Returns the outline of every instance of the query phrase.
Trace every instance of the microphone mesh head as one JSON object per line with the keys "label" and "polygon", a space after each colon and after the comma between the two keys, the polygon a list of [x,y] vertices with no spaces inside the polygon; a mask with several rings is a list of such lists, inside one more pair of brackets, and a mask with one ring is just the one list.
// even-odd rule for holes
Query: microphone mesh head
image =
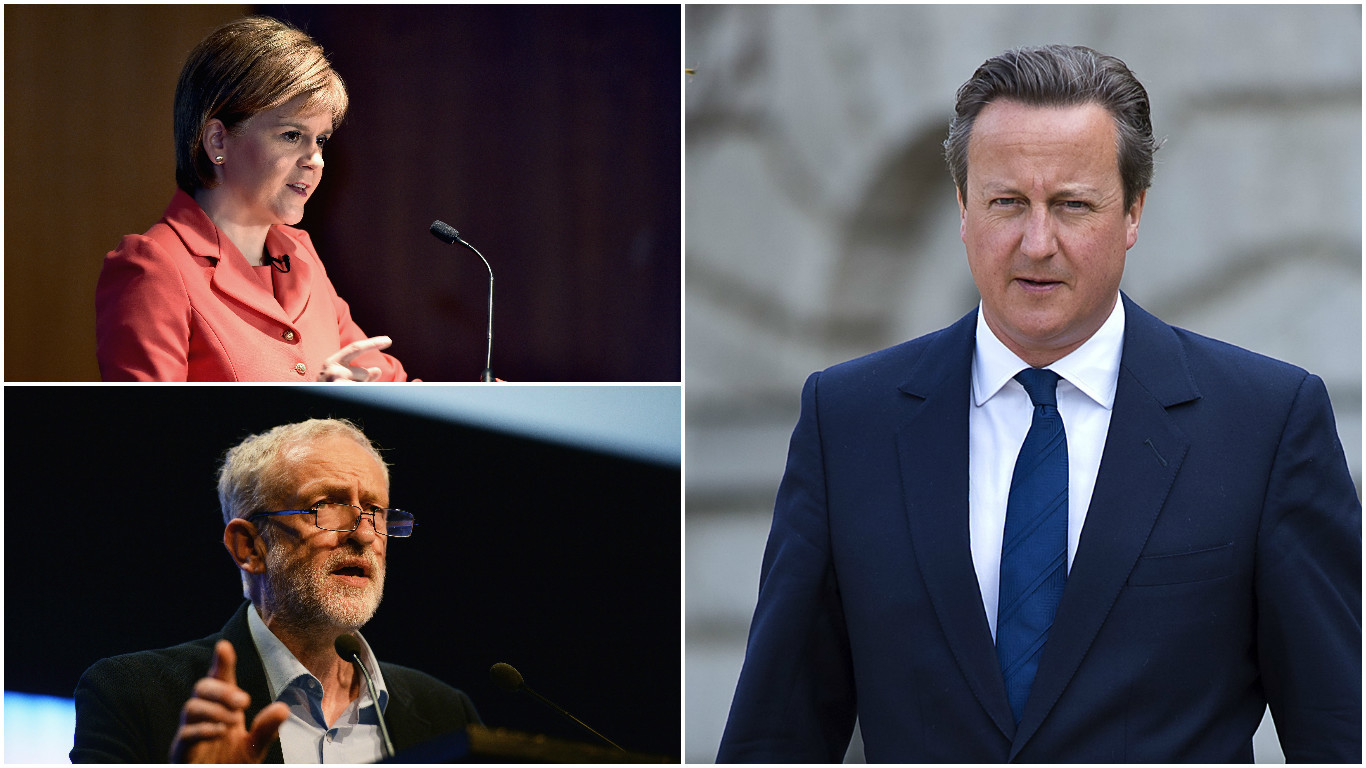
{"label": "microphone mesh head", "polygon": [[439,239],[449,244],[454,244],[459,239],[459,233],[455,228],[444,222],[438,220],[433,222],[430,228],[431,233]]}
{"label": "microphone mesh head", "polygon": [[500,662],[493,665],[490,670],[491,676],[495,683],[507,690],[515,692],[524,686],[524,680],[520,672],[510,665]]}
{"label": "microphone mesh head", "polygon": [[358,640],[353,636],[349,634],[344,634],[337,637],[334,643],[334,649],[342,659],[352,663],[354,656],[360,656],[360,645]]}

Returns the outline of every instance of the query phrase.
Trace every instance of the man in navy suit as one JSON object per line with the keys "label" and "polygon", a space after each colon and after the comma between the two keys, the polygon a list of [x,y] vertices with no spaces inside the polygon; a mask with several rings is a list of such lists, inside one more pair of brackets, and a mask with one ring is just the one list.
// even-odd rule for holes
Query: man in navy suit
{"label": "man in navy suit", "polygon": [[1361,763],[1361,511],[1322,381],[1301,369],[1166,325],[1118,291],[1126,252],[1136,241],[1155,151],[1146,92],[1122,61],[1082,47],[1049,46],[1011,51],[987,61],[960,90],[945,152],[958,190],[962,237],[982,305],[948,328],[810,376],[775,509],[746,657],[718,757],[720,761],[839,762],[857,720],[871,762],[1251,762],[1253,735],[1269,703],[1288,760]]}

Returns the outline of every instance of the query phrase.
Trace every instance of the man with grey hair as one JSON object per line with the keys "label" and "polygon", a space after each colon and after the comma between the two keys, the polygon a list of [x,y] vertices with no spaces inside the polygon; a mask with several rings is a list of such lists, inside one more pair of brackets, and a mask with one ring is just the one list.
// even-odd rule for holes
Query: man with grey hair
{"label": "man with grey hair", "polygon": [[[412,535],[413,516],[389,506],[388,468],[368,438],[349,421],[316,419],[277,427],[247,438],[226,453],[218,484],[225,525],[224,544],[241,574],[246,600],[219,633],[175,647],[100,660],[87,671],[76,688],[77,722],[72,762],[372,762],[384,757],[378,710],[382,711],[394,749],[401,750],[479,721],[467,695],[417,670],[379,662],[358,630],[374,616],[383,594],[389,540]],[[370,695],[360,670],[337,653],[335,642],[348,636],[377,687],[378,703]]]}
{"label": "man with grey hair", "polygon": [[718,760],[840,762],[857,719],[869,762],[1249,762],[1253,735],[1269,704],[1285,756],[1293,761],[1361,763],[1361,511],[1322,380],[1298,368],[1166,325],[1119,291],[1126,253],[1136,241],[1156,151],[1146,91],[1122,61],[1084,47],[1050,46],[1009,51],[986,61],[960,90],[944,151],[958,192],[962,239],[982,303],[947,329],[813,374],[807,381],[774,514],[747,651]]}

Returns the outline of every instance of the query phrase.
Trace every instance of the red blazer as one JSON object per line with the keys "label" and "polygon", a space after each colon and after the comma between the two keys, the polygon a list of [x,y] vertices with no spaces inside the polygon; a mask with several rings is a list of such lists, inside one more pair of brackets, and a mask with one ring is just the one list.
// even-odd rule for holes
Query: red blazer
{"label": "red blazer", "polygon": [[[272,257],[290,256],[290,273],[273,272],[274,295],[258,280],[242,254],[189,195],[178,189],[160,221],[143,235],[126,235],[105,259],[96,290],[97,357],[104,381],[315,381],[325,358],[352,342],[368,337],[351,318],[348,304],[337,295],[306,231],[282,225],[271,226],[265,244]],[[406,372],[399,360],[376,350],[357,357],[352,365],[381,368],[383,381],[406,381]]]}

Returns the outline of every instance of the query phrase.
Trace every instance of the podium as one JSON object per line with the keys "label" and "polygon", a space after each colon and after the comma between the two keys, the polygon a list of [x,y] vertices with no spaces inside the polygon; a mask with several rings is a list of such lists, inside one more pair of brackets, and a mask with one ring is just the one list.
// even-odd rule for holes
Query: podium
{"label": "podium", "polygon": [[478,725],[471,725],[463,729],[404,750],[384,762],[399,763],[603,763],[678,764],[680,760],[661,756],[612,749],[608,747],[501,729],[491,729]]}

